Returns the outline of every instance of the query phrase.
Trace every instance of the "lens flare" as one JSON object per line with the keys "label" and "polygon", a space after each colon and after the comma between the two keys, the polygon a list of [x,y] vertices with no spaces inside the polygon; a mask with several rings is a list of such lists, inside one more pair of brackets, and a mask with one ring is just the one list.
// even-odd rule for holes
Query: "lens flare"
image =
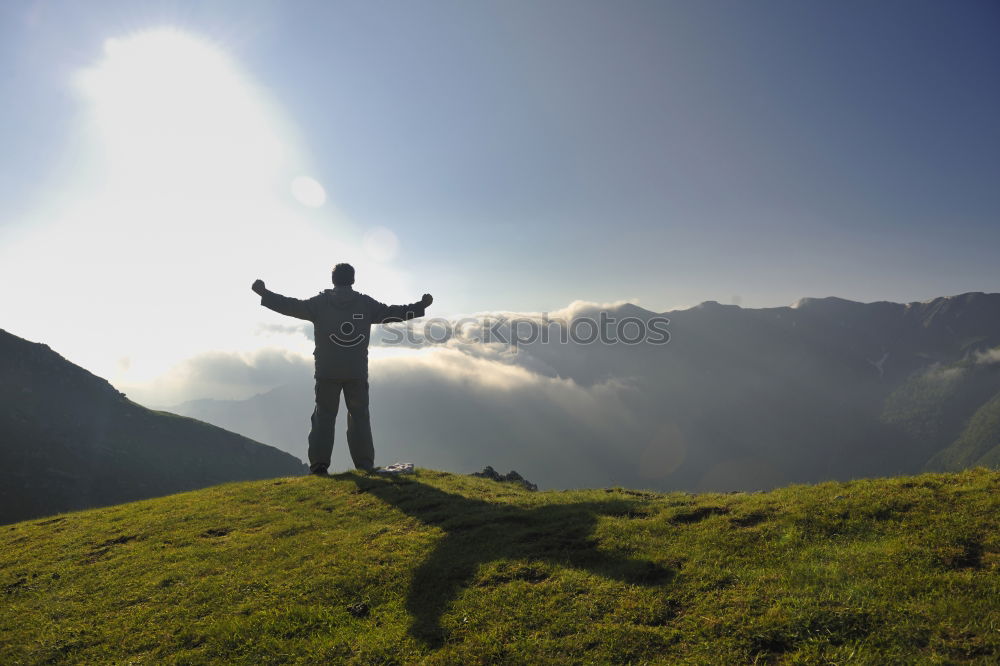
{"label": "lens flare", "polygon": [[372,257],[375,261],[384,263],[393,260],[399,252],[399,240],[395,233],[384,227],[375,227],[367,232],[364,236],[362,244],[367,254]]}
{"label": "lens flare", "polygon": [[294,198],[302,204],[308,207],[317,208],[323,205],[326,200],[326,192],[322,185],[314,179],[306,176],[300,176],[293,179],[291,186],[291,191]]}

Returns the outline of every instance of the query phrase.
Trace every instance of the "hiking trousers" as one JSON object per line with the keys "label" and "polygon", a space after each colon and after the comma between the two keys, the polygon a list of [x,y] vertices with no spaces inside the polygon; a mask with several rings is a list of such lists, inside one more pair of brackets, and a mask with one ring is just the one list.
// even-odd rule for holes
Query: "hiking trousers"
{"label": "hiking trousers", "polygon": [[334,430],[342,390],[347,410],[347,444],[355,467],[362,470],[371,470],[374,466],[374,451],[369,412],[369,386],[367,378],[345,379],[317,379],[315,386],[315,407],[311,418],[312,426],[308,439],[308,454],[311,470],[329,467],[334,443]]}

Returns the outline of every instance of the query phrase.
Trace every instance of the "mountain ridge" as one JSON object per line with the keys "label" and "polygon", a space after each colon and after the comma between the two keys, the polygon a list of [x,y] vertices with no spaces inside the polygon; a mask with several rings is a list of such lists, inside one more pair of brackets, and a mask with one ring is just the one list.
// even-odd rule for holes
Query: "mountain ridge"
{"label": "mountain ridge", "polygon": [[[465,390],[432,364],[406,376],[374,363],[372,376],[373,418],[380,455],[458,471],[479,468],[484,460],[520,470],[529,454],[535,467],[524,472],[543,487],[589,487],[613,484],[687,490],[755,490],[797,483],[933,471],[930,460],[957,439],[970,416],[1000,389],[988,351],[1000,347],[1000,294],[970,292],[908,304],[818,299],[802,307],[750,308],[719,304],[662,313],[669,320],[669,344],[520,344],[516,354],[499,356],[497,365],[481,364],[485,374],[513,364],[528,373],[546,390],[523,405],[505,391]],[[191,402],[175,409],[293,451],[305,440],[312,387],[305,363],[300,378],[243,401]],[[949,395],[947,431],[929,437],[914,421],[921,391],[927,391],[941,368],[953,367],[964,387]],[[582,393],[595,396],[580,409],[618,405],[605,419],[606,429],[584,428],[562,405]],[[605,308],[612,316],[647,319],[660,315],[625,304]],[[489,351],[451,340],[444,350],[476,359]],[[516,431],[517,449],[505,443],[498,424]],[[574,308],[576,315],[595,317],[600,305]],[[565,397],[546,397],[564,386]]]}
{"label": "mountain ridge", "polygon": [[147,409],[131,401],[106,380],[66,360],[47,345],[24,340],[0,328],[0,371],[4,378],[0,390],[0,524],[74,508],[111,504],[230,481],[260,478],[304,471],[304,465],[293,456],[245,437],[187,417]]}

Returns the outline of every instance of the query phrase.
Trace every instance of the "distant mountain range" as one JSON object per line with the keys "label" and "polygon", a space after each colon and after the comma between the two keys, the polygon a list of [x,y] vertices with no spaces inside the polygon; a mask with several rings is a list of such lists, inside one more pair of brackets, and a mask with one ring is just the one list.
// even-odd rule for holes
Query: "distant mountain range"
{"label": "distant mountain range", "polygon": [[[789,307],[753,309],[707,302],[690,309],[666,312],[671,339],[667,345],[527,344],[456,379],[428,364],[409,372],[374,364],[372,387],[376,448],[381,460],[397,459],[466,472],[488,464],[519,469],[543,487],[623,486],[697,490],[752,490],[791,483],[904,474],[1000,463],[1000,294],[969,293],[914,303],[860,303],[837,298],[806,298]],[[301,381],[243,401],[192,401],[174,409],[292,451],[303,452],[312,397],[312,383],[304,367]],[[488,376],[513,365],[539,381],[500,387]],[[653,317],[658,314],[628,303],[604,310],[615,316]],[[481,346],[450,343],[446,351],[472,360],[485,356]],[[597,308],[582,308],[573,317],[597,317]]]}
{"label": "distant mountain range", "polygon": [[107,505],[193,489],[230,481],[259,479],[302,473],[306,469],[300,460],[289,454],[211,425],[171,413],[152,411],[130,401],[106,381],[64,359],[45,345],[29,342],[0,329],[0,524],[68,510]]}

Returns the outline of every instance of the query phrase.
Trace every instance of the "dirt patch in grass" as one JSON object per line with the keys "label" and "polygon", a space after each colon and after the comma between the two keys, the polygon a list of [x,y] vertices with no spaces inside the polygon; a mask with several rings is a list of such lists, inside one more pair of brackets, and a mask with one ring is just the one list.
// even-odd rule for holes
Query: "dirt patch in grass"
{"label": "dirt patch in grass", "polygon": [[724,507],[699,507],[690,511],[682,511],[672,517],[669,522],[676,524],[689,524],[699,522],[708,518],[714,515],[726,515],[731,511]]}
{"label": "dirt patch in grass", "polygon": [[769,514],[762,512],[753,512],[738,516],[733,516],[730,520],[734,526],[742,528],[747,528],[755,526],[764,522],[772,518]]}
{"label": "dirt patch in grass", "polygon": [[983,565],[984,546],[982,540],[977,537],[967,537],[959,540],[953,545],[939,549],[938,555],[941,565],[945,568],[950,570],[973,569],[980,569]]}
{"label": "dirt patch in grass", "polygon": [[531,583],[538,583],[550,578],[550,573],[543,568],[534,565],[514,564],[504,564],[498,566],[479,580],[478,585],[482,587],[501,585],[519,580]]}
{"label": "dirt patch in grass", "polygon": [[122,535],[107,540],[97,545],[89,551],[83,563],[92,563],[97,561],[107,554],[116,546],[122,545],[137,539],[138,535]]}

